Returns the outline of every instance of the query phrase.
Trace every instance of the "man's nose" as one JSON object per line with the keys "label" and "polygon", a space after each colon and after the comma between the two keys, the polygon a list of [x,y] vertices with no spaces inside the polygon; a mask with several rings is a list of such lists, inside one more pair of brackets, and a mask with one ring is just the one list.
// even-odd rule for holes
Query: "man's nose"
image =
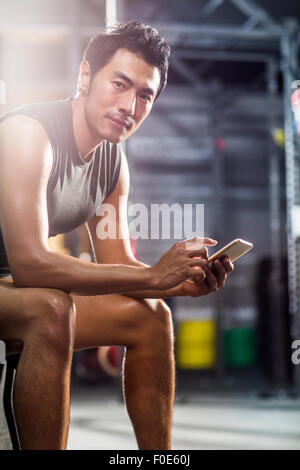
{"label": "man's nose", "polygon": [[123,114],[130,115],[134,115],[136,103],[136,94],[129,90],[120,97],[120,99],[118,104],[119,112]]}

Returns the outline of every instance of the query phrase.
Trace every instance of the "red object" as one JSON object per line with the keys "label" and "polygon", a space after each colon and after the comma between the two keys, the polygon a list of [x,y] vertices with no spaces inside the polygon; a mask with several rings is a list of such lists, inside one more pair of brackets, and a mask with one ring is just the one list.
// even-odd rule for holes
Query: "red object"
{"label": "red object", "polygon": [[115,346],[111,346],[108,351],[108,357],[110,361],[111,364],[115,367],[120,367],[120,358],[119,347]]}
{"label": "red object", "polygon": [[225,149],[225,143],[224,139],[220,138],[217,138],[215,141],[215,146],[216,150],[221,151]]}
{"label": "red object", "polygon": [[292,106],[300,106],[300,88],[297,89],[292,93],[291,98],[291,102]]}
{"label": "red object", "polygon": [[292,94],[290,100],[291,98],[291,103],[293,114],[294,112],[295,119],[297,126],[297,132],[300,137],[300,88],[297,88]]}

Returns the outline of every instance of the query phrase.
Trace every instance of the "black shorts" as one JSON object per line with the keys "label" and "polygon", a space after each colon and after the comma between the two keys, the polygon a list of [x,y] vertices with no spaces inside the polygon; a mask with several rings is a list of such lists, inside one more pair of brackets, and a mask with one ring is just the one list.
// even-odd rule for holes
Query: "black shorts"
{"label": "black shorts", "polygon": [[6,274],[8,273],[3,274],[5,273],[0,273],[0,280],[3,279],[12,279],[12,277],[11,273]]}
{"label": "black shorts", "polygon": [[0,278],[10,277],[11,275],[10,267],[8,262],[5,250],[4,241],[3,243],[2,234],[0,230]]}
{"label": "black shorts", "polygon": [[5,268],[4,266],[4,268],[0,266],[0,279],[7,278],[12,278],[11,273],[9,267]]}

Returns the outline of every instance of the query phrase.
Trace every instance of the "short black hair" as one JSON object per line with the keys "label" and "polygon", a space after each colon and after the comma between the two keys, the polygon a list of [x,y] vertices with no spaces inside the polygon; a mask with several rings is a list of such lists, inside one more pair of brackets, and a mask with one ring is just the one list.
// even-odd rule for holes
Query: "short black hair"
{"label": "short black hair", "polygon": [[150,26],[135,21],[123,24],[119,23],[108,27],[102,32],[92,37],[89,42],[83,54],[83,59],[89,63],[91,71],[91,78],[102,68],[109,62],[111,58],[118,49],[124,48],[141,56],[149,64],[158,67],[160,74],[160,84],[155,99],[161,94],[167,82],[167,77],[169,62],[170,48],[166,41],[161,37],[156,29]]}

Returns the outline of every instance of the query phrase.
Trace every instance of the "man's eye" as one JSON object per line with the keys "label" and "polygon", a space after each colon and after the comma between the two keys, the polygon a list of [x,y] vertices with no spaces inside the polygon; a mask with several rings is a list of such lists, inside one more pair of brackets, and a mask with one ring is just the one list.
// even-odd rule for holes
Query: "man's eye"
{"label": "man's eye", "polygon": [[118,81],[115,81],[113,82],[116,87],[120,89],[123,89],[125,87],[123,83]]}
{"label": "man's eye", "polygon": [[142,100],[147,102],[151,101],[151,97],[148,95],[141,95],[139,96],[143,99]]}

